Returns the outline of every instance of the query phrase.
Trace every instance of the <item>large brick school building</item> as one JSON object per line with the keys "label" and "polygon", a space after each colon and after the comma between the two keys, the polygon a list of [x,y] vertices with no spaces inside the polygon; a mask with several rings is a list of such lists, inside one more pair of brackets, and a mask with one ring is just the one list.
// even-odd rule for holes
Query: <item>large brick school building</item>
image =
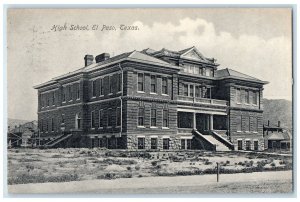
{"label": "large brick school building", "polygon": [[56,77],[49,81],[34,87],[38,90],[38,121],[40,144],[45,147],[105,147],[111,149],[168,150],[185,150],[194,149],[217,150],[264,150],[263,129],[263,108],[262,104],[263,92],[263,86],[266,82],[230,69],[217,69],[219,65],[214,58],[206,58],[194,47],[179,51],[173,51],[165,49],[157,51],[150,49],[125,53],[112,57],[106,52],[95,57],[87,54],[84,58],[85,66],[72,72]]}

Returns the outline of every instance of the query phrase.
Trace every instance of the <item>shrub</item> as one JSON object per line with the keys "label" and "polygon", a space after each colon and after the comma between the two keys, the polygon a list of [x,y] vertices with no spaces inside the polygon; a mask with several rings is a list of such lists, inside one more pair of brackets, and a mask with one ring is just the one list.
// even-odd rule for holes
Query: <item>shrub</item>
{"label": "shrub", "polygon": [[135,170],[140,170],[140,166],[136,165],[135,168]]}
{"label": "shrub", "polygon": [[270,164],[272,165],[270,166],[275,167],[276,166],[274,162]]}
{"label": "shrub", "polygon": [[155,166],[153,167],[157,166],[157,161],[153,161],[151,162],[152,166]]}
{"label": "shrub", "polygon": [[62,158],[64,156],[56,154],[54,155],[52,155],[51,158]]}
{"label": "shrub", "polygon": [[130,171],[131,169],[130,165],[129,167],[128,165],[127,170]]}

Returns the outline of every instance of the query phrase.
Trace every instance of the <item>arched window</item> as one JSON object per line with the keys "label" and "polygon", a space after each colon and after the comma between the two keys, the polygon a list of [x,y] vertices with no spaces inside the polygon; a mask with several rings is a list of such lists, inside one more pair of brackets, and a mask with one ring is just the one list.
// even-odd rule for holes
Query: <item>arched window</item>
{"label": "arched window", "polygon": [[81,113],[77,113],[75,119],[75,127],[76,129],[80,129],[81,127]]}

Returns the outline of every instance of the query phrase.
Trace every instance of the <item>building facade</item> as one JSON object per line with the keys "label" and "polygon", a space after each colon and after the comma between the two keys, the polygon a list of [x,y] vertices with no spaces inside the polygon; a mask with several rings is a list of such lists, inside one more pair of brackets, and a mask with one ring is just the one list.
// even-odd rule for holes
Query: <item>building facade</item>
{"label": "building facade", "polygon": [[126,53],[110,58],[109,54],[104,53],[94,57],[88,54],[84,58],[85,66],[73,72],[59,76],[45,83],[35,86],[38,91],[38,121],[40,141],[44,147],[105,147],[111,149],[176,150],[185,149],[230,150],[264,150],[263,127],[263,108],[262,104],[263,86],[266,82],[227,68],[218,70],[219,65],[214,58],[206,58],[194,47],[179,51],[172,51],[165,49],[158,51],[148,49]]}

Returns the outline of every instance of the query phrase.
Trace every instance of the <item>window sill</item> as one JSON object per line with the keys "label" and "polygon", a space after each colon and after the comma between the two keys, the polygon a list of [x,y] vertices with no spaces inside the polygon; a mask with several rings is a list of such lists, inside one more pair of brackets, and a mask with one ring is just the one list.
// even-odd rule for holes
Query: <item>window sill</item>
{"label": "window sill", "polygon": [[167,94],[162,94],[162,96],[170,96]]}
{"label": "window sill", "polygon": [[157,94],[156,92],[150,92],[150,94],[154,95],[158,95]]}
{"label": "window sill", "polygon": [[98,96],[100,97],[104,97],[104,94],[100,95]]}
{"label": "window sill", "polygon": [[137,126],[137,128],[145,128],[145,126]]}
{"label": "window sill", "polygon": [[146,93],[143,91],[137,91],[137,93]]}
{"label": "window sill", "polygon": [[72,102],[74,100],[70,100],[67,102]]}
{"label": "window sill", "polygon": [[81,99],[79,98],[77,99],[75,100],[77,101]]}
{"label": "window sill", "polygon": [[95,130],[95,128],[91,128],[91,130]]}
{"label": "window sill", "polygon": [[243,104],[238,102],[235,104],[239,105]]}
{"label": "window sill", "polygon": [[92,97],[91,98],[91,99],[95,99],[97,97],[94,96]]}
{"label": "window sill", "polygon": [[103,129],[103,127],[99,127],[98,129]]}
{"label": "window sill", "polygon": [[109,93],[108,96],[111,95],[113,95],[113,93]]}
{"label": "window sill", "polygon": [[107,126],[108,129],[112,128],[112,126]]}
{"label": "window sill", "polygon": [[257,134],[258,132],[253,131],[253,133]]}
{"label": "window sill", "polygon": [[162,129],[171,129],[168,127],[162,127]]}
{"label": "window sill", "polygon": [[150,128],[154,128],[152,129],[159,128],[156,126],[150,126]]}
{"label": "window sill", "polygon": [[243,131],[237,131],[235,132],[241,133]]}
{"label": "window sill", "polygon": [[64,103],[66,103],[66,101],[61,102]]}
{"label": "window sill", "polygon": [[114,128],[121,128],[121,126],[117,126]]}

